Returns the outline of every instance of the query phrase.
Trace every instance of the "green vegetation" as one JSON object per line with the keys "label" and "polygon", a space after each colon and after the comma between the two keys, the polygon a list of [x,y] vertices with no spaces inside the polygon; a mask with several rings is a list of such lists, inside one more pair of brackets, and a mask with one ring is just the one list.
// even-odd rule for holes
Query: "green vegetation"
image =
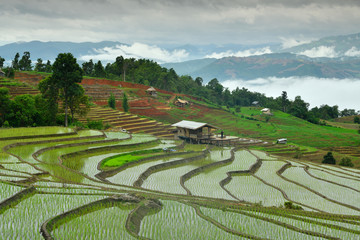
{"label": "green vegetation", "polygon": [[163,151],[162,149],[152,149],[150,150],[145,150],[132,152],[130,153],[122,154],[105,159],[101,162],[100,168],[117,167],[119,167],[127,163],[140,160],[149,157],[154,156],[159,153]]}
{"label": "green vegetation", "polygon": [[116,109],[116,101],[115,97],[113,93],[111,93],[109,98],[108,101],[108,106],[113,109]]}
{"label": "green vegetation", "polygon": [[335,166],[336,162],[336,161],[332,153],[333,152],[328,152],[323,158],[325,159],[321,162],[323,163],[328,164],[334,164]]}

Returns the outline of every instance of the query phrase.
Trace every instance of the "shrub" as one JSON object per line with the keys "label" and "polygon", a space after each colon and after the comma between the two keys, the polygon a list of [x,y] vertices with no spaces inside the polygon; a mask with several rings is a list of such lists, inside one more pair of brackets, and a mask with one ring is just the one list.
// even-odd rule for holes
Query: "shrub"
{"label": "shrub", "polygon": [[300,206],[296,205],[291,202],[285,202],[284,205],[286,209],[302,210],[304,209]]}
{"label": "shrub", "polygon": [[360,120],[359,116],[355,116],[353,121],[355,122],[353,123],[356,123],[360,124]]}
{"label": "shrub", "polygon": [[237,106],[235,109],[235,110],[237,113],[241,112],[241,110],[240,106]]}
{"label": "shrub", "polygon": [[323,159],[322,163],[329,164],[334,164],[335,166],[336,162],[336,161],[334,157],[333,156],[332,152],[329,152],[323,157],[324,161]]}
{"label": "shrub", "polygon": [[87,127],[91,129],[101,130],[104,129],[104,126],[102,121],[101,120],[97,121],[88,120],[87,123]]}
{"label": "shrub", "polygon": [[339,165],[349,167],[353,167],[354,165],[351,160],[351,159],[347,157],[343,157],[345,158],[342,158],[339,164]]}
{"label": "shrub", "polygon": [[109,98],[108,101],[108,106],[113,109],[116,109],[116,101],[115,97],[113,93],[111,93]]}
{"label": "shrub", "polygon": [[10,125],[8,121],[7,120],[3,123],[2,127],[5,128],[10,128]]}

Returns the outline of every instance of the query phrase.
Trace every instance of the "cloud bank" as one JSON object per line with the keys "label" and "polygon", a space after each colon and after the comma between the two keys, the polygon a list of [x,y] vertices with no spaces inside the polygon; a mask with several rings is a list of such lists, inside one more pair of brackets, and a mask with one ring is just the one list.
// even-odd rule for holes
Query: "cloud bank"
{"label": "cloud bank", "polygon": [[319,57],[335,58],[339,56],[339,55],[335,50],[335,46],[328,47],[326,46],[318,46],[320,47],[315,47],[311,49],[300,52],[298,54],[307,56],[311,58],[321,58]]}
{"label": "cloud bank", "polygon": [[266,48],[258,49],[250,49],[242,51],[235,52],[229,51],[218,53],[213,53],[205,56],[204,58],[213,58],[220,59],[224,57],[245,57],[257,55],[269,54],[273,52],[270,49],[270,47],[264,47]]}
{"label": "cloud bank", "polygon": [[228,80],[222,83],[224,87],[228,87],[231,91],[237,87],[241,88],[244,87],[252,91],[263,93],[267,96],[277,97],[281,95],[282,91],[287,91],[289,99],[293,99],[299,95],[307,102],[311,104],[310,108],[324,104],[332,105],[338,105],[340,109],[349,108],[360,110],[360,104],[357,100],[359,95],[358,91],[360,88],[360,79],[330,79],[310,77],[297,77],[281,78],[271,77],[269,78],[264,78],[247,81],[241,80]]}
{"label": "cloud bank", "polygon": [[168,51],[161,48],[157,46],[153,46],[141,43],[135,43],[129,46],[127,45],[118,45],[113,48],[108,47],[101,49],[95,49],[96,54],[90,55],[86,55],[79,58],[80,60],[87,61],[91,59],[96,60],[100,60],[103,62],[113,62],[117,57],[121,55],[125,58],[134,58],[139,59],[144,58],[153,60],[159,63],[172,62],[178,62],[186,60],[189,55],[185,50],[180,50]]}

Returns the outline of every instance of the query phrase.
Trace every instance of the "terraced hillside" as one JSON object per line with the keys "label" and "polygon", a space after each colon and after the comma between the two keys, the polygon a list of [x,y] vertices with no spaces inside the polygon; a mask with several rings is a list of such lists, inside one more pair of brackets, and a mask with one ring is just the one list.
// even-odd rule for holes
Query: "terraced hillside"
{"label": "terraced hillside", "polygon": [[141,118],[136,115],[106,108],[96,107],[92,107],[90,111],[86,117],[78,117],[79,120],[84,122],[88,119],[96,120],[100,120],[104,123],[110,124],[114,128],[125,130],[134,133],[145,133],[152,134],[159,137],[174,137],[173,128],[169,125],[165,125],[161,123],[154,120],[150,120],[146,118]]}
{"label": "terraced hillside", "polygon": [[91,130],[75,131],[69,128],[55,127],[42,127],[38,128],[0,129],[0,194],[1,236],[5,239],[360,239],[360,170],[319,164],[272,156],[253,148],[245,138],[235,147],[226,147],[186,144],[180,141],[160,139],[149,134],[130,134],[122,132],[103,132]]}
{"label": "terraced hillside", "polygon": [[15,82],[8,79],[0,79],[0,87],[5,87],[9,89],[9,94],[14,97],[19,95],[28,94],[35,95],[41,93],[34,87],[28,86],[27,84],[23,84],[19,82]]}

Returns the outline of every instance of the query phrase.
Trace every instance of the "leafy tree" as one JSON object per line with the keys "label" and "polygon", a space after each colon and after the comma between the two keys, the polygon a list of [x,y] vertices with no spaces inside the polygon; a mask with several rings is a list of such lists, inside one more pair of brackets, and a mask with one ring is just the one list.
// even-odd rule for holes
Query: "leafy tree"
{"label": "leafy tree", "polygon": [[15,74],[15,72],[13,68],[11,67],[6,67],[8,68],[4,68],[3,70],[5,74],[6,77],[10,78],[14,78]]}
{"label": "leafy tree", "polygon": [[53,74],[51,78],[52,79],[51,84],[55,85],[54,87],[59,89],[61,92],[65,109],[65,126],[68,127],[68,112],[69,102],[72,97],[76,91],[75,89],[78,88],[78,83],[80,83],[82,79],[82,74],[83,74],[82,70],[71,53],[60,53],[56,59],[53,65]]}
{"label": "leafy tree", "polygon": [[354,165],[351,160],[351,159],[347,157],[343,157],[345,158],[342,158],[339,164],[339,165],[349,167],[354,167]]}
{"label": "leafy tree", "polygon": [[19,61],[20,55],[21,54],[17,53],[16,54],[13,61],[12,62],[12,68],[15,70],[19,70]]}
{"label": "leafy tree", "polygon": [[123,100],[122,105],[124,112],[128,112],[129,110],[128,100],[126,95],[124,92],[123,96]]}
{"label": "leafy tree", "polygon": [[335,165],[336,163],[336,161],[334,157],[333,156],[332,152],[328,152],[323,158],[322,164],[323,163],[327,164],[331,164]]}
{"label": "leafy tree", "polygon": [[45,67],[45,72],[50,73],[52,72],[52,66],[50,61],[48,60]]}
{"label": "leafy tree", "polygon": [[31,71],[32,69],[32,67],[31,62],[32,64],[30,57],[30,53],[28,52],[24,52],[24,53],[20,61],[19,62],[19,70],[24,71]]}
{"label": "leafy tree", "polygon": [[10,109],[11,99],[10,101],[9,89],[4,87],[0,87],[0,120],[0,125],[1,125],[5,122],[6,116]]}
{"label": "leafy tree", "polygon": [[306,119],[307,119],[308,111],[309,104],[302,100],[300,96],[296,96],[294,102],[293,101],[290,107],[289,112],[289,113],[299,118]]}
{"label": "leafy tree", "polygon": [[77,113],[81,116],[84,116],[89,112],[90,108],[90,103],[89,98],[86,94],[85,96],[85,91],[83,87],[77,84],[68,90],[70,91],[69,95],[69,107],[71,115],[71,122],[74,123],[74,114]]}
{"label": "leafy tree", "polygon": [[34,70],[38,72],[45,72],[46,68],[46,65],[44,64],[42,59],[40,58],[38,58],[36,63],[35,66]]}
{"label": "leafy tree", "polygon": [[5,59],[0,56],[0,67],[1,69],[4,65]]}
{"label": "leafy tree", "polygon": [[353,116],[357,114],[355,109],[346,109],[346,108],[340,112],[340,116]]}
{"label": "leafy tree", "polygon": [[94,74],[92,74],[96,77],[106,77],[106,73],[104,68],[100,60],[96,63],[95,62],[94,69]]}
{"label": "leafy tree", "polygon": [[24,94],[26,95],[19,95],[15,97],[11,107],[14,114],[13,118],[11,120],[11,124],[16,127],[31,126],[36,122],[36,114],[37,110],[35,104],[35,102],[34,97],[28,94]]}
{"label": "leafy tree", "polygon": [[197,77],[195,80],[195,82],[198,86],[202,86],[203,82],[203,79],[201,77]]}
{"label": "leafy tree", "polygon": [[355,122],[353,123],[357,123],[360,124],[360,120],[359,116],[355,116],[353,120]]}
{"label": "leafy tree", "polygon": [[39,89],[42,94],[43,98],[46,99],[46,104],[47,114],[47,119],[49,123],[49,125],[55,125],[56,123],[56,115],[58,111],[59,90],[59,87],[53,76],[49,76],[41,81],[40,82],[38,86]]}
{"label": "leafy tree", "polygon": [[109,98],[108,101],[108,106],[113,109],[116,109],[116,101],[115,97],[113,93],[111,93]]}
{"label": "leafy tree", "polygon": [[288,104],[289,106],[289,102],[288,98],[287,93],[286,91],[282,91],[281,99],[281,103],[283,112],[286,112],[287,108]]}
{"label": "leafy tree", "polygon": [[89,62],[86,62],[82,63],[82,68],[84,72],[84,75],[89,76],[93,76],[94,66],[93,60],[91,59],[90,58]]}

